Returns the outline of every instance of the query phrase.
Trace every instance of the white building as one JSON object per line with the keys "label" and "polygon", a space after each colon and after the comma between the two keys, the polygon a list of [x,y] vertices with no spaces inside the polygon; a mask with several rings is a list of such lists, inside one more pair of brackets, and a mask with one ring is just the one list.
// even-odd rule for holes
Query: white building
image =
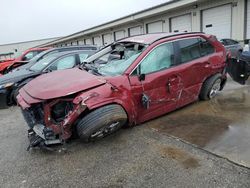
{"label": "white building", "polygon": [[250,0],[174,0],[136,13],[135,13],[98,26],[81,31],[65,37],[60,38],[51,42],[46,43],[40,46],[65,46],[81,44],[95,44],[100,46],[105,45],[124,37],[147,33],[161,32],[194,31],[200,31],[216,35],[219,38],[232,38],[242,42],[246,39],[250,39]]}
{"label": "white building", "polygon": [[[15,43],[5,44],[1,44],[0,47],[0,54],[4,54],[13,53],[13,55],[19,54],[28,49],[42,44],[47,43],[55,40],[59,38],[48,38],[50,39],[45,39],[29,41]],[[3,57],[2,57],[3,60],[5,58]],[[0,58],[1,59],[1,56]]]}

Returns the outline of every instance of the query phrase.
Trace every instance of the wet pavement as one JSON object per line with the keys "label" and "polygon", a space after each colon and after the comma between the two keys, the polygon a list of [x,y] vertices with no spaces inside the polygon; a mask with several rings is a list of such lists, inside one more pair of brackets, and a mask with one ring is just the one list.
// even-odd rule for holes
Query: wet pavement
{"label": "wet pavement", "polygon": [[187,106],[168,115],[149,122],[147,124],[150,128],[159,132],[164,133],[201,148],[215,154],[228,159],[238,164],[248,167],[250,167],[250,86],[242,86],[236,83],[229,81],[225,89],[214,99],[210,101],[200,102],[200,101]]}

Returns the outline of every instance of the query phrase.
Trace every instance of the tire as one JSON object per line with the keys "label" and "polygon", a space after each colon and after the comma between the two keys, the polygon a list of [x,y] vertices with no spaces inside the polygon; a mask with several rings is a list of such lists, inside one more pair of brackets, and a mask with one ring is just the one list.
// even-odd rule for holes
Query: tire
{"label": "tire", "polygon": [[199,97],[202,100],[209,100],[215,97],[218,91],[221,90],[222,79],[221,78],[221,74],[216,74],[209,78],[203,83]]}
{"label": "tire", "polygon": [[123,108],[119,105],[113,104],[112,105],[108,105],[103,107],[101,107],[91,112],[84,117],[78,122],[76,126],[76,130],[78,135],[84,142],[88,142],[97,140],[111,134],[115,132],[123,126],[127,121],[127,115]]}

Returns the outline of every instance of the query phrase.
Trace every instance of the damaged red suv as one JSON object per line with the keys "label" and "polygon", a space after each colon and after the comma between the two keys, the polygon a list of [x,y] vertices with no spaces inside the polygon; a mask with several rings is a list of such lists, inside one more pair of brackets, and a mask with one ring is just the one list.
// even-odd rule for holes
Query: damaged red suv
{"label": "damaged red suv", "polygon": [[223,89],[226,82],[225,66],[226,62],[226,50],[214,36],[201,33],[155,33],[125,38],[110,45],[95,54],[83,62],[79,68],[68,70],[58,71],[41,76],[33,80],[21,89],[17,98],[25,119],[30,128],[29,132],[30,146],[47,146],[51,144],[62,143],[67,140],[75,133],[86,142],[95,140],[108,135],[116,131],[124,125],[136,125],[162,115],[200,99],[205,100],[213,98],[219,90]]}

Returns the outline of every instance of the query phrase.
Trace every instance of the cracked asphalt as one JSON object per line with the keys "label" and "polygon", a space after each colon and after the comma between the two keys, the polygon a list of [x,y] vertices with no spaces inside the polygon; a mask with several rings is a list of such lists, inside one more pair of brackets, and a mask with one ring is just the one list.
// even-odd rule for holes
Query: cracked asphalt
{"label": "cracked asphalt", "polygon": [[[236,145],[235,148],[242,148],[239,150],[222,150],[223,142],[226,142],[224,135],[228,133],[229,128],[234,123],[238,124],[232,116],[237,116],[237,114],[243,114],[247,108],[246,101],[237,101],[234,97],[228,98],[234,91],[242,88],[234,84],[229,84],[219,97],[217,102],[198,102],[181,109],[162,117],[135,127],[123,129],[113,135],[94,143],[83,144],[78,140],[74,140],[62,146],[57,146],[53,152],[49,151],[36,150],[26,151],[28,145],[27,134],[27,128],[18,108],[16,107],[0,111],[1,128],[0,135],[1,140],[0,145],[0,187],[97,187],[216,187],[250,187],[250,170],[244,164],[227,155],[231,152],[239,152],[243,151],[242,147]],[[235,106],[230,105],[217,111],[216,105],[221,104],[218,100],[228,99],[222,103],[227,104],[231,101]],[[234,141],[227,145],[229,148],[238,143]],[[245,126],[250,122],[246,120],[242,121]],[[211,126],[210,128],[203,129],[202,125]],[[171,124],[166,126],[176,125],[171,127],[165,127],[165,124]],[[211,119],[211,112],[216,115]],[[224,111],[229,113],[222,115],[220,114]],[[235,113],[235,109],[230,111],[230,108],[237,108]],[[216,129],[212,122],[216,122]],[[220,147],[215,147],[218,142]],[[183,122],[188,122],[185,124],[180,124]],[[244,118],[241,115],[239,119]],[[245,90],[245,86],[241,91]],[[230,136],[225,138],[233,138]],[[246,139],[248,135],[244,135]],[[206,108],[205,112],[202,111]]]}

